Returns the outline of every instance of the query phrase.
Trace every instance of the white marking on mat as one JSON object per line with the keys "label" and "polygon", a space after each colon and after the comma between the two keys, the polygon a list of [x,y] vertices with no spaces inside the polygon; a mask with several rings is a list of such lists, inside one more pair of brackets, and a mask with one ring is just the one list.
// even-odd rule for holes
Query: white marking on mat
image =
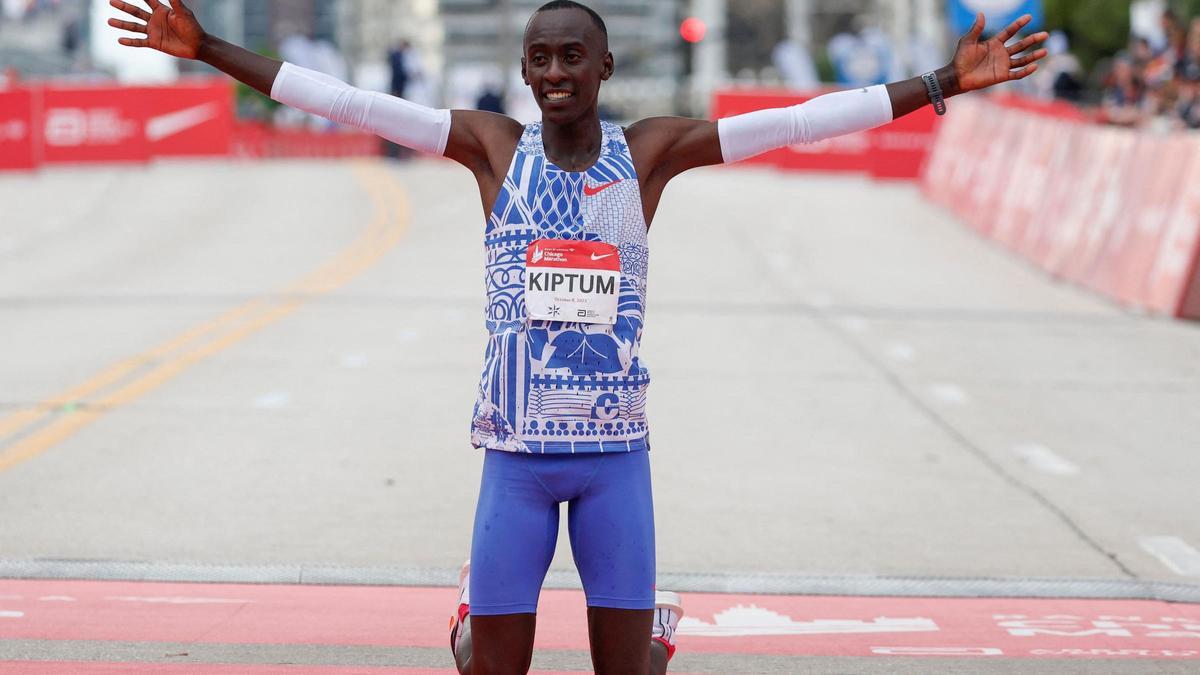
{"label": "white marking on mat", "polygon": [[1182,576],[1200,577],[1200,551],[1198,551],[1181,538],[1172,536],[1149,536],[1139,539],[1139,545],[1145,551],[1156,558],[1175,573]]}
{"label": "white marking on mat", "polygon": [[883,617],[868,621],[854,620],[827,620],[795,621],[791,617],[754,605],[747,606],[740,605],[714,614],[713,624],[694,617],[685,617],[680,620],[678,632],[683,635],[710,637],[734,637],[776,635],[815,635],[938,632],[940,627],[932,620],[925,618],[889,618]]}
{"label": "white marking on mat", "polygon": [[1001,656],[1005,653],[999,648],[953,647],[871,647],[872,654],[881,655],[914,656]]}
{"label": "white marking on mat", "polygon": [[24,618],[24,613],[19,611],[8,611],[0,610],[0,618]]}
{"label": "white marking on mat", "polygon": [[930,393],[936,400],[944,404],[953,405],[965,405],[969,402],[969,398],[965,391],[960,387],[951,383],[936,383],[930,386]]}
{"label": "white marking on mat", "polygon": [[277,410],[287,407],[291,400],[290,393],[283,391],[276,391],[263,394],[255,398],[253,403],[254,407],[261,409]]}
{"label": "white marking on mat", "polygon": [[173,596],[108,596],[106,600],[155,604],[179,604],[183,605],[192,604],[247,604],[253,602],[248,600],[216,598]]}
{"label": "white marking on mat", "polygon": [[887,347],[887,355],[894,360],[902,362],[909,363],[916,361],[917,355],[915,348],[908,344],[904,343],[893,343]]}
{"label": "white marking on mat", "polygon": [[1013,452],[1026,464],[1039,471],[1047,474],[1061,476],[1070,476],[1079,474],[1081,471],[1080,467],[1057,454],[1044,446],[1036,444],[1027,444],[1013,448]]}
{"label": "white marking on mat", "polygon": [[44,602],[77,602],[76,598],[69,596],[65,596],[53,595],[51,596],[47,596],[39,597],[38,600]]}

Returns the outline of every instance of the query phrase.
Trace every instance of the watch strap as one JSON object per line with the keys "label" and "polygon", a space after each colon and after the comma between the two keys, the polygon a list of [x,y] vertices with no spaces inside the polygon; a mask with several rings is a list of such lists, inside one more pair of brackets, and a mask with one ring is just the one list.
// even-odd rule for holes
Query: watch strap
{"label": "watch strap", "polygon": [[946,114],[947,108],[942,88],[935,72],[929,72],[921,76],[926,88],[929,99],[933,105],[936,112],[939,116]]}

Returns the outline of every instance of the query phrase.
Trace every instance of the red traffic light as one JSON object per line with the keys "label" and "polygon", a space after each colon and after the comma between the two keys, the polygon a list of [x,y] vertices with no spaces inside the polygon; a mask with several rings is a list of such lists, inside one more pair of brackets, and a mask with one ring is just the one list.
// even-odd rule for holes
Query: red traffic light
{"label": "red traffic light", "polygon": [[699,43],[704,39],[707,33],[707,25],[702,19],[695,17],[688,17],[680,24],[680,34],[683,39],[690,43]]}

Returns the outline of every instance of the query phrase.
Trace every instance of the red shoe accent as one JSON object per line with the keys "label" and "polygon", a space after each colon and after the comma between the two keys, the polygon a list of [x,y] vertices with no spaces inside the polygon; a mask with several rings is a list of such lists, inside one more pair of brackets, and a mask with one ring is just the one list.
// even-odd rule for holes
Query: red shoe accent
{"label": "red shoe accent", "polygon": [[665,639],[661,637],[651,637],[652,641],[657,641],[664,645],[668,652],[668,662],[672,658],[676,650],[676,645],[671,644]]}

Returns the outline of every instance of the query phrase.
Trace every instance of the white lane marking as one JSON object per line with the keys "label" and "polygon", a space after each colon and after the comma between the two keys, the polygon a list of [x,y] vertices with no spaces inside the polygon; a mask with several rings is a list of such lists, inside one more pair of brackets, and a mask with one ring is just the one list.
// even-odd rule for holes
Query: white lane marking
{"label": "white lane marking", "polygon": [[45,596],[37,598],[39,601],[46,602],[77,602],[76,598],[69,596]]}
{"label": "white lane marking", "polygon": [[1036,444],[1026,444],[1013,448],[1013,453],[1017,455],[1019,459],[1036,470],[1050,475],[1063,476],[1069,476],[1078,475],[1081,471],[1080,467],[1050,450],[1044,446]]}
{"label": "white lane marking", "polygon": [[1175,573],[1182,576],[1200,577],[1200,553],[1181,538],[1172,536],[1148,536],[1139,539],[1139,545],[1145,551],[1156,558]]}
{"label": "white lane marking", "polygon": [[366,355],[360,354],[343,354],[339,360],[340,364],[343,368],[352,369],[360,369],[365,367],[369,363],[369,359]]}
{"label": "white lane marking", "polygon": [[887,347],[887,355],[894,360],[901,362],[908,363],[915,362],[917,357],[917,353],[914,347],[905,343],[893,343]]}
{"label": "white lane marking", "polygon": [[8,611],[0,610],[0,618],[24,618],[24,613],[19,611]]}
{"label": "white lane marking", "polygon": [[1005,653],[999,648],[948,647],[871,647],[872,654],[881,655],[920,656],[1001,656]]}
{"label": "white lane marking", "polygon": [[283,391],[276,391],[263,394],[255,398],[253,402],[254,407],[261,409],[276,410],[287,407],[291,400],[290,393]]}
{"label": "white lane marking", "polygon": [[754,605],[746,606],[740,605],[714,614],[713,624],[694,617],[685,617],[679,621],[678,632],[683,635],[710,637],[734,637],[776,635],[816,635],[939,632],[939,628],[933,620],[924,618],[893,618],[881,617],[870,621],[854,620],[827,620],[795,621],[791,617]]}
{"label": "white lane marking", "polygon": [[952,383],[934,383],[929,389],[933,398],[941,403],[949,405],[965,405],[969,402],[969,398],[965,391],[960,387]]}
{"label": "white lane marking", "polygon": [[155,604],[246,604],[254,602],[249,600],[216,598],[174,596],[107,596],[106,600]]}

